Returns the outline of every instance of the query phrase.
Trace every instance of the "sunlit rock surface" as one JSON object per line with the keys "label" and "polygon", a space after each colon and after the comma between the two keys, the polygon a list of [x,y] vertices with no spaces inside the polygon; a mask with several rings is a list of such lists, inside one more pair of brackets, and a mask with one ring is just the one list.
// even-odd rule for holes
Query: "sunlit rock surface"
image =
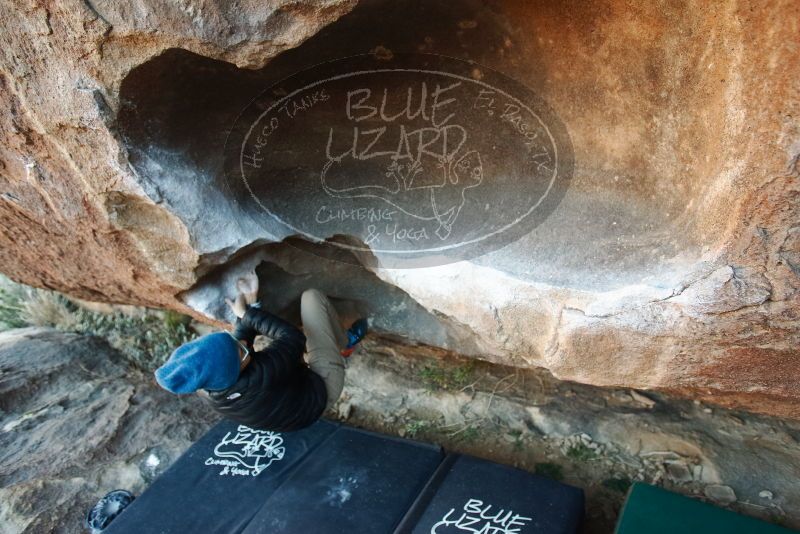
{"label": "sunlit rock surface", "polygon": [[[798,182],[800,91],[796,1],[712,6],[703,2],[677,2],[634,8],[624,2],[430,2],[372,1],[354,2],[244,4],[231,11],[219,2],[188,3],[182,8],[141,1],[123,8],[110,3],[7,6],[1,62],[0,169],[0,268],[16,279],[92,299],[169,307],[227,321],[221,298],[232,295],[234,278],[249,268],[259,268],[268,305],[293,316],[301,290],[315,285],[335,297],[346,314],[368,314],[376,327],[412,343],[421,342],[504,364],[546,367],[558,377],[592,384],[661,389],[767,413],[797,417],[800,397],[797,374],[800,253]],[[409,51],[439,54],[474,61],[523,84],[547,102],[569,133],[575,169],[563,200],[548,218],[519,240],[478,258],[421,269],[382,269],[380,255],[349,254],[329,244],[311,244],[268,233],[224,186],[223,146],[237,114],[255,97],[278,80],[323,61],[368,52],[387,57]]]}

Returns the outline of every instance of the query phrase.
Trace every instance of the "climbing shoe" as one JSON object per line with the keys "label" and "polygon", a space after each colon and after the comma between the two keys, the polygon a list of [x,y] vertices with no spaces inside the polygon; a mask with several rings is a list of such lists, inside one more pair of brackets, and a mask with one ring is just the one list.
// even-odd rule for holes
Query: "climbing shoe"
{"label": "climbing shoe", "polygon": [[91,534],[101,534],[108,526],[135,498],[131,493],[125,490],[116,490],[109,493],[99,500],[88,513],[86,519],[86,527],[90,529]]}
{"label": "climbing shoe", "polygon": [[348,340],[348,342],[345,348],[341,350],[341,355],[344,357],[349,357],[354,351],[356,346],[366,335],[368,328],[368,322],[366,318],[361,318],[354,322],[346,332]]}

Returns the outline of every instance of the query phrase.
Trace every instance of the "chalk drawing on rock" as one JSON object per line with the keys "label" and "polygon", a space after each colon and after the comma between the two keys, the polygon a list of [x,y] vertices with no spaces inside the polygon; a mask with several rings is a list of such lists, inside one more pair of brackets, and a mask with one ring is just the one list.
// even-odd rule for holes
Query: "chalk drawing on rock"
{"label": "chalk drawing on rock", "polygon": [[316,243],[327,241],[338,248],[375,254],[383,267],[414,268],[465,260],[496,250],[531,232],[557,207],[567,188],[573,171],[573,149],[565,127],[545,102],[520,83],[487,69],[481,79],[473,78],[474,64],[450,58],[425,54],[398,55],[377,65],[371,56],[354,56],[321,64],[283,80],[257,97],[236,119],[226,142],[224,167],[232,197],[272,240],[292,236]]}
{"label": "chalk drawing on rock", "polygon": [[[472,150],[462,154],[455,152],[432,156],[429,152],[420,152],[415,155],[391,155],[385,169],[385,176],[391,178],[391,185],[369,184],[339,188],[328,185],[329,175],[336,172],[337,167],[341,167],[341,158],[328,160],[321,173],[321,183],[326,193],[335,198],[379,198],[410,217],[423,221],[436,221],[438,226],[434,233],[441,241],[448,238],[459,215],[466,202],[467,190],[479,186],[483,180],[483,170],[479,151]],[[434,131],[434,136],[442,135],[442,130]],[[410,132],[421,137],[421,132]]]}
{"label": "chalk drawing on rock", "polygon": [[235,434],[229,431],[215,447],[212,456],[205,461],[205,465],[223,466],[219,475],[240,476],[257,476],[274,462],[282,460],[285,454],[285,449],[282,436],[278,433],[253,429],[243,425],[239,425]]}

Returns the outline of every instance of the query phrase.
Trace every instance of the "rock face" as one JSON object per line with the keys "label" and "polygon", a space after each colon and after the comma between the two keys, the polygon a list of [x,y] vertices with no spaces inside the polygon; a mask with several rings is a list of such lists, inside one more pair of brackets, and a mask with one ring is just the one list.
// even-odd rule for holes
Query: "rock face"
{"label": "rock face", "polygon": [[[235,9],[214,1],[167,5],[141,0],[123,8],[110,3],[66,2],[7,6],[0,66],[4,112],[0,117],[0,269],[17,280],[91,299],[174,308],[213,320],[227,320],[220,297],[231,296],[237,273],[255,267],[263,277],[267,302],[293,316],[301,290],[314,285],[338,298],[343,308],[370,315],[377,328],[406,339],[509,365],[545,367],[560,378],[594,384],[664,390],[767,413],[798,417],[800,386],[797,379],[800,270],[800,126],[800,92],[796,2],[732,3],[712,8],[703,2],[669,2],[637,8],[615,0],[581,3],[506,1],[497,3],[376,1],[237,3]],[[331,230],[332,243],[311,243],[295,232],[264,227],[264,215],[229,188],[224,146],[240,112],[265,89],[297,71],[328,60],[368,52],[387,61],[409,52],[439,54],[476,62],[470,77],[486,80],[492,68],[532,90],[563,124],[574,159],[569,188],[550,216],[514,242],[467,261],[410,269],[386,269],[386,256],[340,246],[355,236]],[[317,152],[290,153],[298,168],[279,169],[290,177],[318,156]],[[300,211],[307,199],[293,194],[283,209]],[[486,187],[506,182],[497,170],[482,177]],[[506,132],[497,130],[498,146],[512,142]]]}
{"label": "rock face", "polygon": [[150,379],[133,372],[120,355],[103,340],[44,329],[28,328],[0,333],[0,397],[2,401],[0,415],[0,525],[4,532],[84,532],[83,520],[88,509],[109,490],[124,488],[138,494],[211,426],[216,418],[199,397],[178,398],[158,388]]}

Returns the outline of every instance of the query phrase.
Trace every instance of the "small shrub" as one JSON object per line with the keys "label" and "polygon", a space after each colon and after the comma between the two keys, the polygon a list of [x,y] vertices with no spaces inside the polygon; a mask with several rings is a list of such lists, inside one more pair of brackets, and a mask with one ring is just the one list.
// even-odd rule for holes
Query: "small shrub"
{"label": "small shrub", "polygon": [[629,478],[621,477],[619,478],[609,478],[603,481],[603,486],[613,491],[621,493],[626,493],[632,484],[632,482]]}
{"label": "small shrub", "polygon": [[450,437],[459,442],[468,443],[474,441],[480,437],[480,430],[479,426],[472,424],[467,424],[467,425],[458,430],[454,432],[450,433]]}
{"label": "small shrub", "polygon": [[405,426],[405,437],[413,438],[417,436],[421,433],[427,430],[430,426],[429,422],[422,420],[413,420],[408,422]]}
{"label": "small shrub", "polygon": [[28,325],[23,315],[23,309],[24,299],[16,287],[0,286],[0,330],[4,330],[23,327]]}
{"label": "small shrub", "polygon": [[458,366],[452,373],[452,381],[456,388],[462,388],[468,385],[472,380],[474,369],[474,365],[472,362]]}
{"label": "small shrub", "polygon": [[187,326],[191,323],[191,318],[185,315],[179,313],[172,310],[166,310],[164,313],[164,324],[166,328],[174,330],[179,329],[181,325]]}
{"label": "small shrub", "polygon": [[591,461],[597,457],[597,453],[592,449],[583,443],[579,442],[571,445],[566,451],[566,456],[575,461],[582,462]]}
{"label": "small shrub", "polygon": [[72,330],[75,325],[77,307],[62,296],[53,292],[33,289],[30,293],[28,300],[23,304],[23,315],[27,323],[33,326],[56,328],[67,331]]}
{"label": "small shrub", "polygon": [[558,481],[562,480],[564,475],[562,466],[558,464],[554,463],[546,462],[536,463],[534,467],[535,473],[542,476]]}
{"label": "small shrub", "polygon": [[523,431],[516,429],[512,429],[507,432],[507,435],[515,451],[521,451],[523,448]]}
{"label": "small shrub", "polygon": [[427,365],[421,369],[419,375],[424,385],[428,388],[434,390],[458,390],[462,389],[471,383],[474,370],[474,364],[470,362],[451,369],[446,368],[437,363]]}
{"label": "small shrub", "polygon": [[30,326],[53,327],[67,329],[73,324],[76,306],[58,293],[17,284],[5,277],[0,276],[0,330]]}

